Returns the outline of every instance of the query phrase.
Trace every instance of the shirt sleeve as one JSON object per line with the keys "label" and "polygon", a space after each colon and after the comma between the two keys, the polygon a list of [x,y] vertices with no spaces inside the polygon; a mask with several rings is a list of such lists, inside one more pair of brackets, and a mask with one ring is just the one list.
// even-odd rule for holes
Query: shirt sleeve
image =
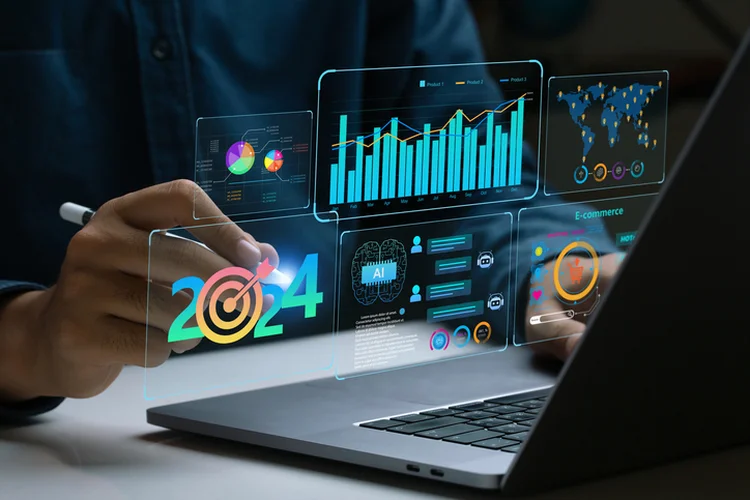
{"label": "shirt sleeve", "polygon": [[[18,421],[44,413],[52,410],[61,404],[64,398],[50,397],[40,397],[32,400],[9,403],[0,401],[0,423]],[[41,285],[27,282],[9,281],[0,280],[0,305],[12,295],[26,291],[41,290],[46,288]]]}

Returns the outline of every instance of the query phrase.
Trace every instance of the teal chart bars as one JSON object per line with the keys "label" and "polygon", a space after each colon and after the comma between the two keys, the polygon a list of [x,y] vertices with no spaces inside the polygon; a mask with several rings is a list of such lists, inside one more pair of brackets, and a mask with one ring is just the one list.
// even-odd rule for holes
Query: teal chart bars
{"label": "teal chart bars", "polygon": [[[338,204],[426,195],[473,191],[477,189],[497,188],[520,185],[523,144],[523,126],[525,95],[517,99],[504,102],[492,110],[483,111],[480,115],[469,117],[460,109],[443,125],[434,130],[429,123],[424,125],[423,132],[414,132],[415,128],[401,122],[394,116],[385,127],[378,127],[368,136],[358,136],[355,140],[347,141],[347,114],[340,115],[339,134],[342,141],[333,147],[340,152],[340,163],[331,164],[330,189],[330,204]],[[495,125],[495,113],[501,114],[515,106],[516,110],[510,111],[510,129],[503,132],[503,125]],[[354,170],[346,170],[346,148],[355,149]],[[480,127],[485,144],[478,144]],[[382,147],[382,154],[374,153]]]}
{"label": "teal chart bars", "polygon": [[[537,171],[532,158],[538,149],[539,131],[539,100],[541,84],[541,67],[534,62],[416,67],[378,70],[352,70],[329,72],[322,76],[319,97],[319,121],[315,211],[336,211],[342,219],[452,206],[480,204],[522,199],[535,195]],[[337,89],[359,78],[376,80],[380,85],[374,85],[366,99],[353,102],[336,99]],[[405,80],[418,89],[406,107],[400,100],[399,87]]]}

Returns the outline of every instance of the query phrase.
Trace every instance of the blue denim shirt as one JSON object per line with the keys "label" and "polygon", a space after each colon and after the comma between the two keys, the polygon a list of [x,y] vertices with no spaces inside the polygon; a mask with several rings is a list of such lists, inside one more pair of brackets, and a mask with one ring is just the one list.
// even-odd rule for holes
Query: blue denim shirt
{"label": "blue denim shirt", "polygon": [[[128,192],[179,178],[194,178],[194,130],[197,117],[267,113],[316,108],[318,76],[327,69],[436,64],[484,60],[472,14],[463,0],[215,0],[209,1],[189,0],[33,0],[29,2],[5,2],[0,8],[0,137],[4,148],[0,165],[0,210],[5,220],[0,257],[0,293],[40,288],[55,283],[68,242],[78,228],[59,219],[58,207],[68,200],[94,207]],[[0,419],[39,413],[59,404],[60,399],[46,398],[0,409]],[[352,99],[367,91],[367,80],[349,91]],[[399,103],[407,107],[411,97],[406,90]]]}
{"label": "blue denim shirt", "polygon": [[59,204],[71,200],[94,208],[113,198],[153,184],[193,176],[195,119],[199,117],[316,109],[318,77],[325,69],[477,61],[483,58],[473,18],[462,0],[339,0],[237,1],[78,0],[74,3],[51,0],[6,3],[0,7],[0,138],[4,145],[0,181],[0,213],[6,214],[0,272],[0,280],[28,281],[49,285],[55,281],[67,244],[77,228],[58,217]]}
{"label": "blue denim shirt", "polygon": [[[4,155],[0,168],[0,213],[5,213],[0,264],[0,291],[13,292],[49,285],[55,282],[69,240],[77,229],[57,216],[59,205],[69,200],[95,207],[115,197],[157,183],[193,176],[194,126],[197,117],[315,109],[318,76],[327,69],[480,61],[483,57],[472,15],[462,0],[299,0],[273,1],[229,0],[77,0],[73,3],[56,0],[34,0],[30,2],[5,2],[0,8],[0,134]],[[0,411],[0,417],[41,412],[54,406],[60,400],[45,400]]]}

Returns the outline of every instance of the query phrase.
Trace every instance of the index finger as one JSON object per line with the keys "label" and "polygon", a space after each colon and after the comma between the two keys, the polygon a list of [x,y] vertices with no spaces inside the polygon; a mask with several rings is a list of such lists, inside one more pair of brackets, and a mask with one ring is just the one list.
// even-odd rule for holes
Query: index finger
{"label": "index finger", "polygon": [[[105,205],[100,211],[110,209],[127,224],[145,230],[166,229],[180,226],[185,228],[218,254],[237,265],[250,268],[257,264],[260,253],[258,243],[225,215],[202,189],[190,180],[178,180],[149,187],[126,195],[113,201],[109,207]],[[193,219],[194,210],[212,220],[210,224]]]}

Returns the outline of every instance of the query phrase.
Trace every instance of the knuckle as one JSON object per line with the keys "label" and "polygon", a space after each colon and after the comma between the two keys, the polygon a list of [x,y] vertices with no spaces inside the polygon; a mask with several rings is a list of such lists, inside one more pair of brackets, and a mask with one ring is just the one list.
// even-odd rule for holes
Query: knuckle
{"label": "knuckle", "polygon": [[135,193],[129,193],[122,196],[108,200],[97,209],[96,214],[99,220],[104,215],[116,213],[118,208]]}
{"label": "knuckle", "polygon": [[80,265],[89,262],[91,258],[99,253],[105,244],[104,239],[104,235],[97,231],[95,228],[87,226],[77,232],[71,239],[68,245],[66,253],[66,260],[74,264]]}
{"label": "knuckle", "polygon": [[238,232],[237,226],[232,222],[223,222],[216,226],[216,233],[221,241],[230,241],[235,240],[239,241],[242,237]]}
{"label": "knuckle", "polygon": [[200,187],[195,182],[188,179],[177,179],[179,180],[172,181],[166,184],[166,189],[169,195],[177,199],[184,201],[189,201],[192,203],[198,192],[200,192]]}

